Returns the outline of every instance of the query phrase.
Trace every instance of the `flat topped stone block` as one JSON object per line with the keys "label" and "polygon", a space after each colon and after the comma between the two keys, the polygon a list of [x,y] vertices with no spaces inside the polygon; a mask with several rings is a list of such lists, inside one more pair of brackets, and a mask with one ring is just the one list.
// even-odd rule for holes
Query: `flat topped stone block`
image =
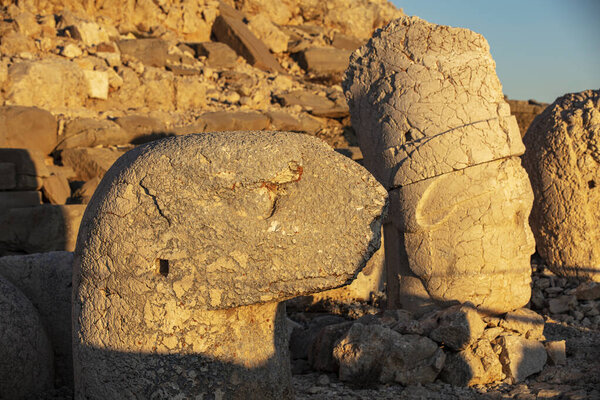
{"label": "flat topped stone block", "polygon": [[173,137],[136,148],[122,156],[105,175],[88,206],[81,225],[74,263],[74,350],[76,397],[93,398],[132,393],[132,397],[147,398],[157,395],[198,394],[277,399],[291,397],[284,306],[276,303],[291,297],[318,292],[350,283],[379,246],[381,221],[388,194],[366,170],[312,136],[280,132],[227,132]]}

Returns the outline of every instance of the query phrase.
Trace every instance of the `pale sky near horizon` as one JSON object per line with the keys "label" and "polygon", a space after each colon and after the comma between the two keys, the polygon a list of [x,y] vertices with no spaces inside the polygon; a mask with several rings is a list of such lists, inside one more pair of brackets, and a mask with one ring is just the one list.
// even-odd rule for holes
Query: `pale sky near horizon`
{"label": "pale sky near horizon", "polygon": [[503,86],[504,92],[509,98],[522,100],[533,99],[544,102],[551,102],[566,93],[600,88],[600,0],[391,0],[396,6],[403,9],[405,14],[418,16],[432,23],[468,28],[483,35],[489,42],[492,55],[496,62],[497,72]]}

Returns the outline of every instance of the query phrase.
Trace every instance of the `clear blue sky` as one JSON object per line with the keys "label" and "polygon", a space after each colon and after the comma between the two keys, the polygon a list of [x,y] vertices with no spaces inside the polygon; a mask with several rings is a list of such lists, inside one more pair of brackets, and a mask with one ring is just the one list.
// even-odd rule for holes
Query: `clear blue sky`
{"label": "clear blue sky", "polygon": [[512,99],[533,99],[549,103],[565,93],[600,88],[600,0],[391,0],[397,7],[402,8],[407,15],[416,15],[432,23],[468,28],[483,35],[488,40],[505,94]]}

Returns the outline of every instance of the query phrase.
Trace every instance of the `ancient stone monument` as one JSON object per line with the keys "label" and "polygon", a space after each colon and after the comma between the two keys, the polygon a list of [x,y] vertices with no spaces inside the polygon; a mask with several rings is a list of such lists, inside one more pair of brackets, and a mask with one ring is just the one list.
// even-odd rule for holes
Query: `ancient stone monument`
{"label": "ancient stone monument", "polygon": [[385,236],[388,300],[390,307],[403,307],[419,313],[438,305],[470,301],[482,312],[501,313],[524,306],[530,298],[530,256],[534,250],[533,239],[527,221],[533,198],[528,178],[517,157],[525,151],[518,127],[503,96],[486,40],[480,35],[466,29],[435,25],[414,17],[405,17],[391,23],[352,55],[343,85],[366,166],[390,192],[390,213],[384,228]]}
{"label": "ancient stone monument", "polygon": [[284,305],[278,302],[294,296],[322,291],[349,283],[379,246],[381,222],[388,194],[366,170],[317,139],[303,134],[264,132],[227,132],[169,138],[136,148],[119,159],[102,180],[83,217],[74,260],[74,361],[76,398],[156,398],[193,397],[283,399],[292,398]]}
{"label": "ancient stone monument", "polygon": [[54,376],[52,347],[36,309],[22,292],[0,275],[0,399],[15,399],[36,398],[39,394],[53,385]]}
{"label": "ancient stone monument", "polygon": [[568,94],[559,98],[534,120],[523,139],[527,148],[523,158],[523,163],[530,177],[535,197],[530,223],[535,236],[538,251],[553,272],[565,276],[572,276],[600,281],[600,191],[600,153],[599,149],[600,133],[600,90],[590,90],[579,93]]}

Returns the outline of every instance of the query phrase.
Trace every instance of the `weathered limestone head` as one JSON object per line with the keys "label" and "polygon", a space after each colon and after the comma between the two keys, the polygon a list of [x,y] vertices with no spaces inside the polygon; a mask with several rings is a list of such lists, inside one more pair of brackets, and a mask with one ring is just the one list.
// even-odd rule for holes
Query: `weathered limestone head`
{"label": "weathered limestone head", "polygon": [[538,251],[555,273],[565,276],[573,276],[600,281],[600,90],[590,90],[579,93],[568,94],[559,98],[534,120],[523,139],[527,148],[523,158],[523,163],[530,177],[535,197],[530,223],[535,236]]}
{"label": "weathered limestone head", "polygon": [[381,221],[388,193],[364,168],[339,154],[318,139],[306,135],[277,132],[226,132],[170,138],[136,148],[120,158],[104,177],[86,211],[80,229],[74,264],[74,349],[76,394],[81,397],[112,397],[107,390],[144,398],[189,394],[224,395],[228,398],[289,398],[291,394],[284,309],[278,302],[291,297],[322,291],[349,283],[379,246]]}
{"label": "weathered limestone head", "polygon": [[531,187],[517,157],[524,151],[518,127],[504,98],[487,42],[482,36],[466,29],[435,25],[415,17],[405,17],[392,22],[352,55],[343,85],[367,167],[390,192],[390,218],[386,228],[386,264],[388,272],[388,297],[390,304],[418,311],[431,305],[431,300],[438,304],[470,301],[481,310],[498,313],[525,306],[530,296],[530,255],[534,252],[533,241],[527,221],[532,201]]}

